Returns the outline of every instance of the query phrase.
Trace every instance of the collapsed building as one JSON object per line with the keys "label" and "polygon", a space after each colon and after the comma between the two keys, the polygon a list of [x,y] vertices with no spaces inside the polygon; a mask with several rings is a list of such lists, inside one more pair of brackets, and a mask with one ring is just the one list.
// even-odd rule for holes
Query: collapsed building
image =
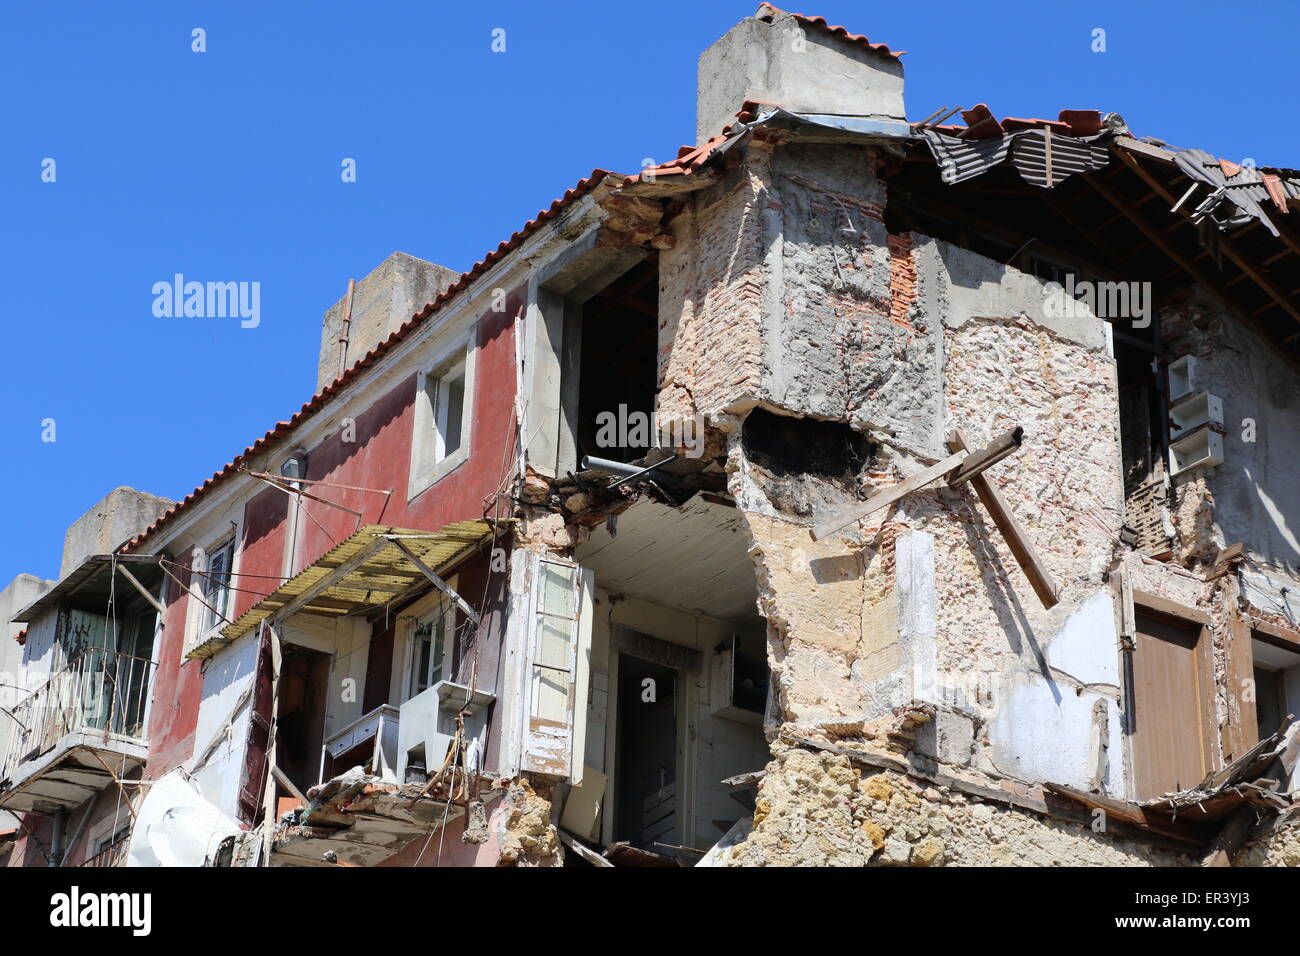
{"label": "collapsed building", "polygon": [[9,865],[1052,865],[1298,864],[1295,788],[1300,704],[1300,492],[1290,462],[1300,444],[1300,171],[1236,163],[1130,131],[1120,113],[1065,109],[1057,119],[999,119],[984,103],[908,118],[900,53],[841,28],[763,4],[700,56],[696,144],[631,177],[596,170],[463,275],[396,252],[325,314],[316,395],[178,503],[137,495],[111,512],[32,603],[16,613],[30,693],[10,708],[0,808],[18,815]]}

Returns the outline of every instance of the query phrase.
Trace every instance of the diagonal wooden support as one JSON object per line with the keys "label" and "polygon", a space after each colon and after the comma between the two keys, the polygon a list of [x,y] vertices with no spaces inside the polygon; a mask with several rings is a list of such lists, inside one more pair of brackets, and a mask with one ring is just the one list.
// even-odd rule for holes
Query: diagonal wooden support
{"label": "diagonal wooden support", "polygon": [[[971,485],[1000,532],[1045,608],[1051,608],[1059,602],[1057,585],[1036,551],[1032,543],[1020,527],[1000,490],[985,475],[977,474],[970,478]],[[952,433],[947,443],[948,449],[959,452],[967,448],[964,433],[959,429]]]}
{"label": "diagonal wooden support", "polygon": [[388,539],[401,550],[414,565],[440,590],[454,601],[458,606],[477,626],[481,621],[480,615],[453,589],[418,556],[397,537],[393,536]]}
{"label": "diagonal wooden support", "polygon": [[862,504],[838,514],[812,529],[811,536],[817,542],[939,478],[949,474],[948,481],[950,486],[973,478],[992,465],[1016,452],[1023,441],[1023,429],[1017,426],[982,449],[973,453],[963,449],[897,484],[882,490],[868,499]]}
{"label": "diagonal wooden support", "polygon": [[146,601],[154,607],[160,615],[165,615],[165,608],[157,598],[153,596],[125,566],[120,564],[114,564],[116,571],[124,577]]}

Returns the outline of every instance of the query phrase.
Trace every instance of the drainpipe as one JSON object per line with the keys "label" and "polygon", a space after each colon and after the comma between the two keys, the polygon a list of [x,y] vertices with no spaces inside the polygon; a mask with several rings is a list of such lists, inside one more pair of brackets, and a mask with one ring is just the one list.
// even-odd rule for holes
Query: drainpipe
{"label": "drainpipe", "polygon": [[350,338],[350,328],[354,296],[355,282],[354,278],[349,278],[348,283],[347,299],[339,339],[339,365],[337,375],[341,376],[346,371],[347,363],[347,356]]}
{"label": "drainpipe", "polygon": [[60,808],[54,815],[51,842],[48,863],[49,867],[57,867],[64,856],[63,841],[67,815],[67,808]]}

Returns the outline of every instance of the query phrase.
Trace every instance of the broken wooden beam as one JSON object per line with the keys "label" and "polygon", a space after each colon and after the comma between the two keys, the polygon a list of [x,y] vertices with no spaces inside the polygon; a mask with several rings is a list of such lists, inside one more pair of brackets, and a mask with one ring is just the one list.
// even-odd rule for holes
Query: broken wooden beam
{"label": "broken wooden beam", "polygon": [[941,477],[950,473],[948,480],[950,486],[973,479],[989,467],[1016,452],[1023,442],[1023,429],[1017,426],[975,453],[963,449],[909,477],[897,484],[879,491],[860,505],[835,515],[811,530],[813,541],[819,541]]}
{"label": "broken wooden beam", "polygon": [[[1248,801],[1237,809],[1219,831],[1202,861],[1204,867],[1230,867],[1233,857],[1243,846],[1252,832],[1258,828],[1263,814],[1257,805]],[[1295,723],[1293,715],[1288,714],[1283,724],[1281,744],[1275,752],[1276,756],[1267,767],[1264,780],[1271,780],[1280,787],[1288,785],[1300,754],[1300,723]],[[1249,754],[1232,765],[1245,767],[1249,762]]]}
{"label": "broken wooden beam", "polygon": [[[1045,608],[1051,608],[1059,602],[1057,585],[1030,540],[1019,525],[1001,492],[986,476],[976,473],[970,477],[971,485],[1006,542],[1010,550]],[[967,448],[964,433],[959,429],[952,434],[947,444],[950,450],[961,452]]]}

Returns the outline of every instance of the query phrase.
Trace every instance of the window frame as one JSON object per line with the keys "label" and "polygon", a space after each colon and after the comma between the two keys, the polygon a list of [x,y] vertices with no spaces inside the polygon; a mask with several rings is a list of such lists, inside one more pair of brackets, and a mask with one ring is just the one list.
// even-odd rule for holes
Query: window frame
{"label": "window frame", "polygon": [[[199,592],[201,598],[199,636],[204,638],[225,624],[233,607],[232,579],[235,554],[235,536],[232,534],[218,543],[211,549],[205,551],[205,566],[199,580]],[[225,570],[217,573],[224,575],[225,581],[220,585],[222,605],[214,611],[215,602],[211,598],[216,586],[212,569],[214,559],[224,554],[226,566]]]}
{"label": "window frame", "polygon": [[[454,665],[454,647],[452,640],[456,630],[454,626],[455,611],[450,602],[444,599],[437,602],[433,608],[413,617],[409,624],[406,643],[405,666],[402,673],[402,703],[410,700],[442,681],[451,679],[450,674]],[[418,635],[419,628],[428,623],[433,629],[430,635],[430,657],[420,681],[417,681],[417,657],[422,642]],[[424,685],[417,688],[418,682]]]}
{"label": "window frame", "polygon": [[[407,499],[414,499],[469,459],[473,435],[476,352],[474,332],[458,337],[417,373],[414,401],[413,426]],[[439,400],[445,380],[459,372],[462,384],[459,445],[452,452],[445,453],[446,430],[445,407]]]}

